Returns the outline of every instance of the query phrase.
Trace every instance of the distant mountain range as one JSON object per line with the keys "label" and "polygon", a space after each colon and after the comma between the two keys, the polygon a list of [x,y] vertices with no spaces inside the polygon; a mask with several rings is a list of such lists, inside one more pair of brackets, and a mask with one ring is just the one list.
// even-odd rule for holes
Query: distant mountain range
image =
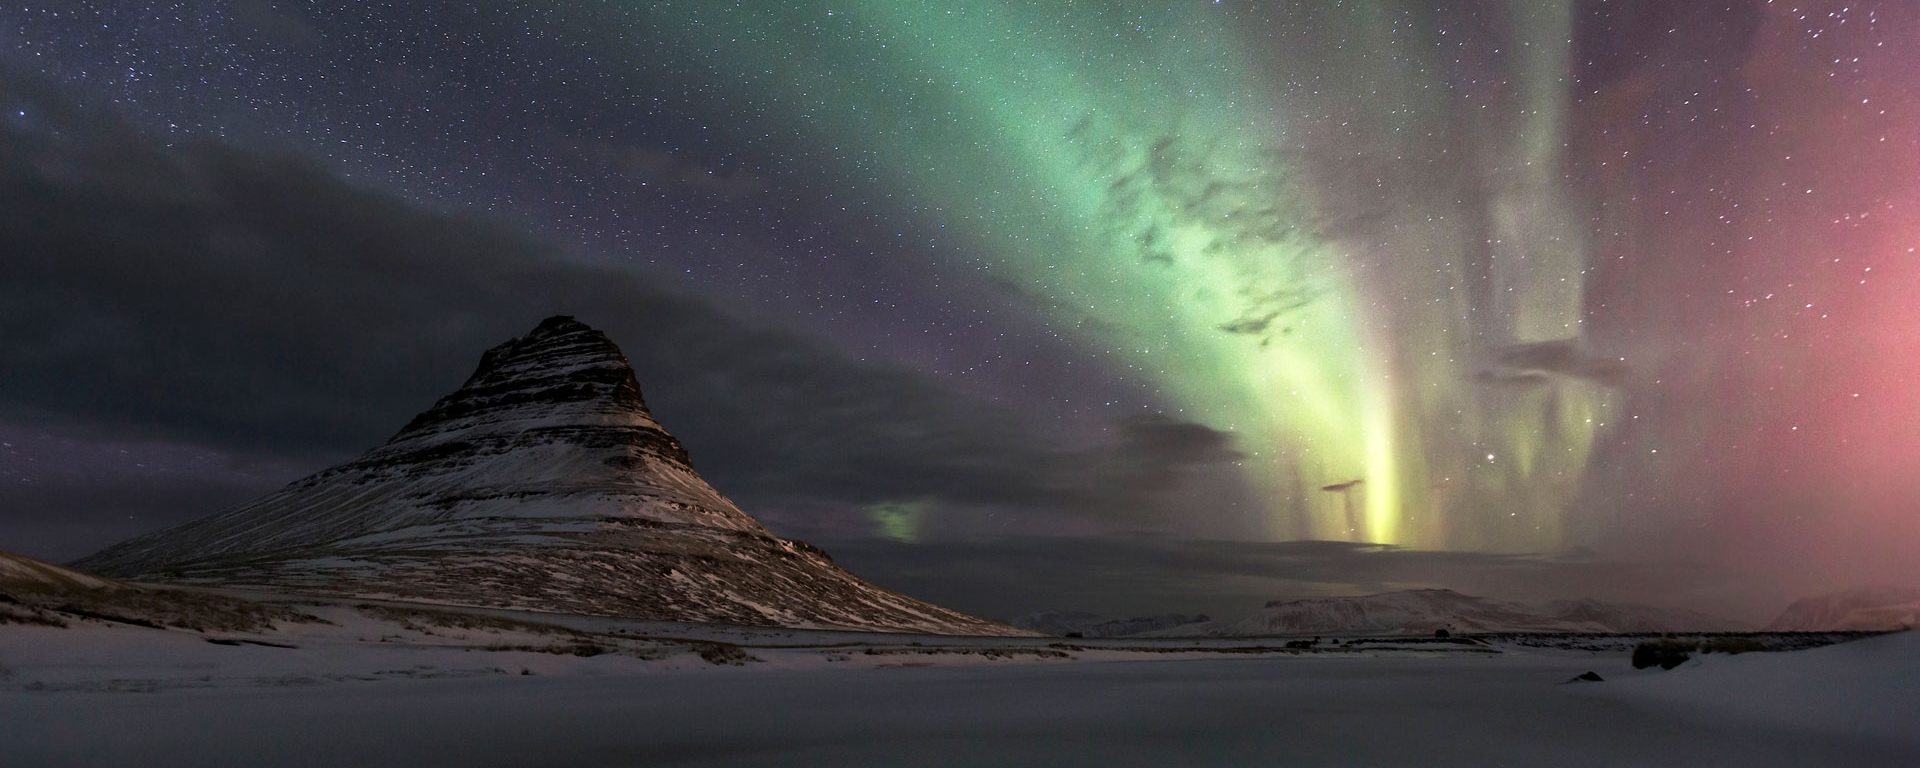
{"label": "distant mountain range", "polygon": [[1650,606],[1590,600],[1569,600],[1538,604],[1507,602],[1469,595],[1445,589],[1422,589],[1353,597],[1323,597],[1269,602],[1263,609],[1225,629],[1228,635],[1299,635],[1341,633],[1362,634],[1431,634],[1443,629],[1456,633],[1491,632],[1592,632],[1615,633],[1728,629],[1729,622],[1699,614],[1668,610]]}
{"label": "distant mountain range", "polygon": [[1737,628],[1732,622],[1698,613],[1595,600],[1564,600],[1535,605],[1494,600],[1443,589],[1422,589],[1352,597],[1325,597],[1272,601],[1253,614],[1235,621],[1221,622],[1202,616],[1169,615],[1134,619],[1113,619],[1090,614],[1063,612],[1035,614],[1015,620],[1014,625],[1059,636],[1075,631],[1086,637],[1222,637],[1337,635],[1431,635],[1443,629],[1451,633],[1549,632],[1554,633],[1624,633],[1727,630]]}
{"label": "distant mountain range", "polygon": [[[1177,614],[1122,619],[1081,612],[1046,612],[1015,618],[1014,625],[1052,635],[1076,634],[1086,637],[1226,637],[1344,635],[1430,635],[1443,628],[1452,633],[1622,633],[1740,631],[1752,628],[1730,620],[1695,612],[1589,599],[1563,600],[1533,604],[1494,600],[1443,589],[1422,589],[1352,597],[1322,597],[1272,601],[1251,615],[1230,622]],[[1848,590],[1796,601],[1763,630],[1783,632],[1879,631],[1920,627],[1920,589],[1881,586]]]}
{"label": "distant mountain range", "polygon": [[1069,611],[1048,611],[1020,616],[1010,622],[1013,626],[1055,636],[1074,636],[1092,638],[1111,638],[1137,636],[1175,631],[1184,627],[1212,626],[1212,618],[1203,614],[1173,614],[1128,618],[1115,618],[1087,612]]}
{"label": "distant mountain range", "polygon": [[657,620],[966,634],[1021,634],[1019,630],[887,591],[852,575],[811,544],[777,537],[707,484],[691,466],[684,448],[651,416],[627,359],[605,334],[564,315],[487,351],[466,383],[417,416],[387,442],[350,462],[296,481],[276,493],[200,520],[110,547],[77,563],[77,567],[132,580],[232,586]]}
{"label": "distant mountain range", "polygon": [[1860,588],[1802,599],[1793,603],[1766,628],[1775,631],[1890,630],[1920,627],[1920,589],[1882,586]]}
{"label": "distant mountain range", "polygon": [[[1628,633],[1735,629],[1732,623],[1700,614],[1591,599],[1522,604],[1433,589],[1274,601],[1238,621],[1178,613],[1120,619],[1081,612],[1034,613],[1003,625],[893,593],[848,573],[812,544],[777,537],[706,483],[692,467],[682,445],[651,416],[627,359],[606,335],[564,315],[487,351],[467,382],[413,419],[386,443],[349,462],[294,482],[274,494],[185,525],[121,543],[76,563],[76,567],[118,579],[251,588],[655,620],[955,634],[1044,634],[1092,637],[1154,637],[1552,632]],[[1768,629],[1779,631],[1892,629],[1920,624],[1920,589],[1871,587],[1796,601]],[[24,557],[2,555],[0,585],[14,592],[125,590],[127,585]]]}

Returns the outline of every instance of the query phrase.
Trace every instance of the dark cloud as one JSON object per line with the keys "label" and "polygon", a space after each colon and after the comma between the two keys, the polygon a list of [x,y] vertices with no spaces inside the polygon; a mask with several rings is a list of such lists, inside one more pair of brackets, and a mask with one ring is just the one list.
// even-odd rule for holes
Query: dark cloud
{"label": "dark cloud", "polygon": [[201,446],[161,441],[117,439],[98,427],[40,418],[35,426],[0,421],[0,518],[6,523],[0,547],[59,560],[76,557],[178,517],[185,510],[213,510],[267,491],[302,473],[300,465],[224,454]]}
{"label": "dark cloud", "polygon": [[[1265,343],[1272,340],[1272,327],[1276,321],[1305,309],[1321,298],[1324,292],[1312,289],[1261,290],[1244,287],[1240,292],[1243,299],[1243,309],[1241,315],[1233,321],[1218,326],[1220,330],[1232,334],[1260,337]],[[1292,327],[1283,324],[1279,331],[1280,335],[1291,335]]]}
{"label": "dark cloud", "polygon": [[0,484],[0,509],[5,509],[5,534],[0,539],[0,550],[19,552],[57,561],[72,560],[143,532],[174,524],[274,490],[292,475],[268,481],[245,473],[231,473],[214,468],[203,474],[129,475],[98,471],[83,477],[58,476],[34,481]]}
{"label": "dark cloud", "polygon": [[[0,125],[0,235],[10,252],[0,263],[0,421],[101,434],[112,440],[157,439],[236,456],[273,456],[315,469],[376,444],[468,374],[481,351],[555,313],[571,313],[607,331],[632,358],[653,409],[683,440],[714,484],[745,502],[779,507],[929,498],[949,509],[1017,510],[1031,524],[1054,512],[1151,516],[1154,500],[1197,470],[1232,460],[1227,435],[1156,418],[1124,422],[1111,444],[1067,447],[1042,428],[911,370],[856,361],[809,337],[747,320],[710,301],[671,290],[635,271],[574,261],[534,238],[470,217],[429,212],[398,198],[351,185],[310,161],[210,142],[166,146],[101,113],[73,106],[40,82],[0,73],[0,99],[14,117]],[[87,498],[89,509],[137,507],[148,528],[212,511],[189,493],[172,513],[129,501],[116,507],[104,490]],[[101,488],[139,488],[135,479],[102,481]],[[30,503],[45,511],[54,501],[40,493]]]}
{"label": "dark cloud", "polygon": [[1536,373],[1549,373],[1589,380],[1608,385],[1619,385],[1625,382],[1630,369],[1620,359],[1599,356],[1590,351],[1577,338],[1510,345],[1498,351],[1499,363],[1507,369],[1504,373],[1508,378]]}
{"label": "dark cloud", "polygon": [[[1085,171],[1108,180],[1100,196],[1104,236],[1117,254],[1133,254],[1143,262],[1170,267],[1184,257],[1174,249],[1182,231],[1202,222],[1207,235],[1203,245],[1183,258],[1217,259],[1269,250],[1302,251],[1309,231],[1298,224],[1319,218],[1309,207],[1283,193],[1292,186],[1273,169],[1288,166],[1266,162],[1240,175],[1222,174],[1222,166],[1244,164],[1234,151],[1243,149],[1197,128],[1192,134],[1157,136],[1145,153],[1136,153],[1118,136],[1123,128],[1089,116],[1078,121],[1065,136],[1081,149],[1077,160]],[[1219,303],[1232,318],[1215,326],[1225,333],[1256,339],[1264,346],[1293,333],[1292,318],[1327,297],[1326,287],[1305,274],[1290,274],[1284,287],[1276,288],[1258,274],[1248,272],[1236,276],[1231,299]],[[1297,272],[1276,258],[1272,267]]]}
{"label": "dark cloud", "polygon": [[1137,416],[1120,421],[1118,444],[1097,451],[1086,460],[1096,485],[1086,490],[1095,505],[1103,507],[1181,488],[1184,479],[1195,473],[1239,462],[1246,456],[1235,448],[1232,434],[1189,422],[1180,422],[1160,416]]}

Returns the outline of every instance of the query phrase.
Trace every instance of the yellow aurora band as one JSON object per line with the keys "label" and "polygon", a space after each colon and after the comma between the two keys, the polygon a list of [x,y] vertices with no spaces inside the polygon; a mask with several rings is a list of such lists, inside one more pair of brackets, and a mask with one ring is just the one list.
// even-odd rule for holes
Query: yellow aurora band
{"label": "yellow aurora band", "polygon": [[1263,23],[1204,2],[1166,7],[949,1],[801,5],[776,11],[704,11],[681,32],[701,37],[764,101],[786,104],[818,141],[862,147],[862,172],[884,175],[934,207],[940,221],[975,240],[983,268],[1034,295],[1059,326],[1155,382],[1186,417],[1237,434],[1263,508],[1251,533],[1275,539],[1333,539],[1436,548],[1542,549],[1559,546],[1597,428],[1605,422],[1610,389],[1580,345],[1585,248],[1560,181],[1570,17],[1569,0],[1511,0],[1496,31],[1512,48],[1487,94],[1442,79],[1452,50],[1399,3],[1296,3]]}

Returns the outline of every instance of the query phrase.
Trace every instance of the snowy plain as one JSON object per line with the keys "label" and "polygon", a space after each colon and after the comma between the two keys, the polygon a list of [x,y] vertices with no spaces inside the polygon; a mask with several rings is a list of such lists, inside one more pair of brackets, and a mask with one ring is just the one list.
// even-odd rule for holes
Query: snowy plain
{"label": "snowy plain", "polygon": [[[1287,654],[1270,645],[1191,642],[1071,645],[1040,639],[977,639],[633,625],[600,627],[601,651],[588,656],[555,651],[579,640],[517,625],[445,626],[415,615],[341,605],[308,606],[329,624],[294,625],[256,636],[213,636],[124,625],[0,626],[0,742],[7,766],[487,766],[974,765],[1867,766],[1920,766],[1920,636],[1910,632],[1803,651],[1706,656],[1670,672],[1632,670],[1624,650],[1583,651],[1496,642],[1488,647],[1393,645]],[[708,659],[697,652],[723,637],[740,654]],[[1567,683],[1587,670],[1607,678],[1601,683]]]}

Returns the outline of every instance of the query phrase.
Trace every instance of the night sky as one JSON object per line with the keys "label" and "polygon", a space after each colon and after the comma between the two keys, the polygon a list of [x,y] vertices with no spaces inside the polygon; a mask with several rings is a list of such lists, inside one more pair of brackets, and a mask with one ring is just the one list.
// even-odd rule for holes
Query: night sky
{"label": "night sky", "polygon": [[61,560],[220,509],[373,446],[465,376],[483,348],[563,312],[607,330],[631,355],[652,407],[712,482],[781,534],[812,539],[876,582],[994,616],[1055,607],[1123,612],[1248,609],[1269,598],[1439,584],[1513,598],[1594,594],[1764,617],[1792,596],[1861,584],[1920,581],[1920,3],[1618,0],[1083,3],[909,2],[583,3],[59,2],[0,7],[0,548]]}

